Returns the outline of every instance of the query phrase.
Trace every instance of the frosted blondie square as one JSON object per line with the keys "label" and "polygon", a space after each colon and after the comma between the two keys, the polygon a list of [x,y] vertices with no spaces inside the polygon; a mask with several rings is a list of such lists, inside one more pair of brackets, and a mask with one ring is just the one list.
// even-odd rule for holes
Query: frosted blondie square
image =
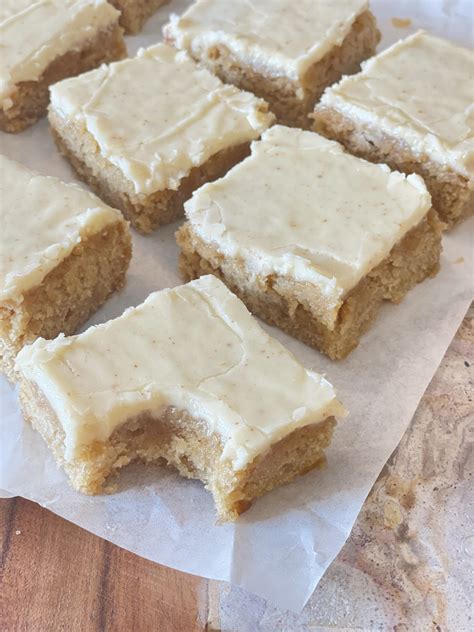
{"label": "frosted blondie square", "polygon": [[342,75],[358,72],[361,61],[373,55],[380,37],[375,20],[366,0],[339,0],[333,3],[326,0],[300,0],[294,3],[283,0],[198,0],[180,17],[174,15],[164,30],[165,39],[188,53],[224,81],[251,92],[265,99],[281,124],[307,128],[311,123],[308,117],[326,87],[338,80]]}
{"label": "frosted blondie square", "polygon": [[336,417],[346,414],[328,380],[300,365],[294,356],[262,329],[239,300],[215,276],[206,276],[189,284],[151,294],[143,304],[125,311],[119,318],[91,328],[80,335],[48,341],[40,339],[21,351],[15,364],[21,375],[20,391],[24,414],[50,447],[58,463],[64,468],[73,487],[84,493],[103,493],[108,477],[133,460],[164,461],[176,467],[183,476],[202,480],[212,493],[220,520],[232,520],[248,508],[256,497],[324,463],[324,451],[330,440]]}
{"label": "frosted blondie square", "polygon": [[112,64],[54,85],[51,89],[50,122],[54,138],[63,154],[67,157],[80,177],[91,186],[102,199],[122,211],[136,229],[146,233],[161,225],[178,219],[183,213],[183,203],[198,186],[221,175],[248,154],[250,141],[257,138],[274,121],[265,102],[232,86],[225,86],[205,69],[199,67],[184,54],[162,43],[139,52],[137,57]]}
{"label": "frosted blondie square", "polygon": [[169,0],[109,0],[109,2],[117,8],[121,13],[120,20],[120,24],[125,30],[127,34],[135,34],[139,32],[147,20],[155,13],[157,9]]}
{"label": "frosted blondie square", "polygon": [[0,155],[0,215],[2,228],[0,232],[0,370],[6,373],[10,380],[15,381],[14,360],[21,348],[38,337],[53,338],[62,332],[70,335],[97,310],[112,293],[123,286],[131,254],[131,242],[128,226],[119,212],[105,205],[95,196],[72,184],[66,184],[55,178],[42,176],[7,158]]}
{"label": "frosted blondie square", "polygon": [[20,132],[46,114],[49,97],[49,86],[58,81],[94,68],[105,62],[121,59],[127,52],[121,29],[118,22],[119,12],[104,0],[2,0],[0,7],[0,46],[2,58],[0,69],[0,129],[9,132]]}
{"label": "frosted blondie square", "polygon": [[275,125],[252,145],[252,155],[235,167],[223,178],[200,188],[185,205],[187,221],[178,231],[177,240],[182,252],[180,266],[185,279],[211,273],[222,279],[246,304],[251,312],[336,359],[343,358],[358,345],[361,336],[373,322],[383,301],[400,302],[410,288],[438,271],[441,246],[441,224],[432,209],[430,196],[420,176],[392,172],[386,165],[375,165],[346,153],[341,145],[311,132]]}
{"label": "frosted blondie square", "polygon": [[350,152],[373,162],[381,162],[406,173],[417,173],[423,177],[432,196],[433,206],[448,228],[474,212],[474,128],[473,124],[474,100],[474,52],[420,30],[389,48],[365,63],[360,74],[345,78],[339,83],[326,91],[314,114],[314,129],[327,137],[341,142]]}

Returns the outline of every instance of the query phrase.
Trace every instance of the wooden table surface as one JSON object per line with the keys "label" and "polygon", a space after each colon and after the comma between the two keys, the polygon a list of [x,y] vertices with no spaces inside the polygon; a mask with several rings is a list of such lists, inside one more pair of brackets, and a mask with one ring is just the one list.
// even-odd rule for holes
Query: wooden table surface
{"label": "wooden table surface", "polygon": [[207,581],[161,566],[130,553],[86,531],[31,502],[20,498],[0,500],[0,528],[2,535],[2,574],[0,628],[3,632],[87,632],[122,631],[199,632],[206,629],[206,613],[203,609],[206,599]]}
{"label": "wooden table surface", "polygon": [[[212,609],[210,594],[215,592],[215,583],[176,571],[143,559],[101,539],[29,501],[16,498],[0,501],[1,557],[0,631],[5,632],[58,632],[64,630],[71,632],[195,632],[218,629]],[[472,310],[448,351],[440,372],[446,371],[446,359],[453,358],[453,362],[460,364],[459,341],[472,335]],[[366,512],[362,511],[352,535],[345,548],[358,546],[354,536],[361,527]],[[372,512],[377,501],[373,493],[364,507],[370,507]],[[420,405],[417,416],[430,396],[429,388]],[[469,367],[467,360],[462,359],[463,366]],[[389,564],[397,565],[397,559],[392,559]]]}

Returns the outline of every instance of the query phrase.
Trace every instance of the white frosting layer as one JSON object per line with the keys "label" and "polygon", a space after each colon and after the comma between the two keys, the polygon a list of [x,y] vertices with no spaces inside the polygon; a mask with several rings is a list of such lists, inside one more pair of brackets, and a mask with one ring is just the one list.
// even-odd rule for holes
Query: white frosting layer
{"label": "white frosting layer", "polygon": [[185,211],[194,231],[200,238],[226,256],[243,260],[250,275],[268,276],[276,273],[303,282],[315,283],[331,304],[338,305],[346,293],[387,256],[394,245],[422,219],[431,205],[430,196],[420,176],[391,172],[386,165],[376,165],[354,157],[344,151],[341,146],[314,133],[275,125],[264,133],[261,140],[252,144],[252,155],[230,170],[224,178],[202,186],[185,205]]}
{"label": "white frosting layer", "polygon": [[168,405],[187,411],[194,417],[206,422],[209,431],[220,434],[224,448],[223,458],[228,459],[236,470],[243,468],[272,444],[296,428],[321,421],[331,415],[343,415],[345,411],[337,399],[332,386],[321,376],[302,367],[290,352],[264,332],[242,303],[215,277],[207,276],[183,286],[154,293],[140,306],[126,310],[121,317],[89,329],[85,333],[67,338],[61,336],[53,341],[38,340],[21,351],[17,359],[17,367],[27,379],[37,384],[56,413],[65,431],[66,460],[73,460],[81,448],[96,440],[105,442],[116,428],[132,417],[145,412],[158,416]]}
{"label": "white frosting layer", "polygon": [[267,111],[265,102],[232,86],[225,86],[205,69],[201,69],[184,54],[162,43],[145,50],[141,50],[136,58],[115,63],[56,84],[51,89],[51,106],[55,113],[83,124],[98,143],[102,155],[119,168],[127,179],[133,184],[135,192],[147,194],[168,188],[177,189],[181,180],[193,167],[202,165],[213,155],[223,149],[258,138],[274,119]]}
{"label": "white frosting layer", "polygon": [[368,0],[299,0],[293,3],[286,0],[198,0],[180,17],[174,15],[164,29],[165,36],[171,39],[178,48],[190,51],[199,57],[202,52],[216,45],[224,45],[232,52],[233,56],[243,64],[251,67],[266,75],[277,76],[286,76],[294,80],[301,78],[312,64],[316,63],[334,47],[340,45],[350,30],[355,19],[368,8]]}
{"label": "white frosting layer", "polygon": [[336,85],[326,90],[320,105],[332,107],[353,120],[378,128],[389,135],[406,142],[413,152],[421,158],[427,157],[446,166],[474,181],[474,52],[433,36],[423,31],[398,42],[377,56],[365,62],[359,74],[344,78]]}
{"label": "white frosting layer", "polygon": [[38,80],[49,64],[69,51],[79,48],[88,40],[93,38],[100,30],[105,29],[118,21],[119,12],[104,0],[0,0],[0,46],[2,61],[0,68],[0,100],[5,110],[12,106],[11,96],[15,89],[15,85],[21,82]]}
{"label": "white frosting layer", "polygon": [[0,154],[0,302],[21,302],[23,294],[28,290],[40,284],[47,274],[66,258],[81,240],[100,231],[109,224],[123,220],[119,212],[107,206],[97,197],[74,184],[66,184],[55,178],[42,176]]}

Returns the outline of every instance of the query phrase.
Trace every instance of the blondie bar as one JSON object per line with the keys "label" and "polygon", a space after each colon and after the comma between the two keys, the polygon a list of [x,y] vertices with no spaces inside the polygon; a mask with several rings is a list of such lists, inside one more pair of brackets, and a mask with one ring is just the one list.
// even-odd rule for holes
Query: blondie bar
{"label": "blondie bar", "polygon": [[211,273],[222,279],[247,305],[253,313],[336,359],[343,358],[358,345],[361,336],[373,322],[383,301],[399,302],[411,287],[438,271],[441,243],[441,224],[432,210],[430,196],[420,176],[392,172],[386,165],[375,165],[346,153],[341,145],[311,132],[275,125],[252,145],[252,154],[221,179],[201,187],[185,205],[187,221],[176,234],[182,252],[180,266],[185,279]]}
{"label": "blondie bar", "polygon": [[172,16],[170,23],[164,27],[165,39],[188,53],[224,81],[251,92],[265,99],[281,124],[307,128],[312,123],[308,117],[326,87],[338,80],[342,75],[357,72],[360,68],[360,62],[373,54],[380,37],[375,20],[366,0],[339,0],[335,3],[324,0],[300,0],[294,3],[283,0],[198,0],[181,16]]}
{"label": "blondie bar", "polygon": [[63,332],[71,335],[115,291],[122,287],[131,255],[131,242],[128,226],[119,212],[105,205],[95,196],[73,184],[66,184],[55,178],[42,176],[0,155],[0,209],[2,229],[0,233],[0,368],[14,382],[16,377],[13,367],[15,358],[21,347],[39,337],[52,338]]}
{"label": "blondie bar", "polygon": [[474,129],[473,125],[474,75],[474,52],[421,31],[399,42],[364,64],[362,73],[344,78],[340,83],[326,91],[314,114],[314,129],[327,137],[341,142],[350,152],[373,162],[381,162],[406,173],[417,173],[423,177],[432,197],[433,207],[449,228],[474,212]]}
{"label": "blondie bar", "polygon": [[324,451],[330,441],[336,417],[346,414],[330,383],[320,375],[303,367],[290,352],[264,332],[240,301],[215,276],[206,276],[189,284],[151,294],[143,304],[125,311],[121,317],[89,329],[80,335],[48,341],[40,339],[21,351],[15,364],[21,375],[20,392],[24,414],[50,447],[58,463],[64,468],[74,489],[93,495],[105,491],[109,476],[132,461],[164,461],[177,468],[184,477],[201,479],[212,493],[220,520],[232,520],[245,511],[256,497],[324,463]]}
{"label": "blondie bar", "polygon": [[49,97],[49,86],[58,81],[94,68],[103,63],[123,58],[127,53],[121,29],[118,22],[119,12],[104,0],[2,0],[0,7],[0,46],[2,58],[0,69],[0,129],[7,132],[20,132],[46,114]]}
{"label": "blondie bar", "polygon": [[174,221],[183,215],[183,203],[198,186],[223,174],[232,166],[248,154],[250,141],[259,137],[273,120],[265,102],[232,86],[225,86],[205,69],[199,67],[184,54],[162,43],[139,52],[137,57],[112,64],[54,85],[51,89],[50,122],[54,138],[63,154],[68,158],[80,177],[91,186],[103,200],[122,211],[136,229],[146,233],[163,224]]}

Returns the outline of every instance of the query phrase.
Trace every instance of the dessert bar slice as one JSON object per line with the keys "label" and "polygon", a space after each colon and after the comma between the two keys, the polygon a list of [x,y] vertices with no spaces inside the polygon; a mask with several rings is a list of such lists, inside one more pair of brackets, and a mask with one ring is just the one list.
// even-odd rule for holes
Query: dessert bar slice
{"label": "dessert bar slice", "polygon": [[315,130],[342,143],[351,153],[374,162],[385,162],[392,168],[408,173],[417,173],[423,177],[432,196],[433,206],[446,224],[451,226],[474,212],[474,131],[473,122],[474,104],[474,52],[420,31],[399,42],[364,64],[362,72],[352,77],[344,78],[340,83],[326,91],[314,114]]}
{"label": "dessert bar slice", "polygon": [[50,122],[56,143],[75,168],[79,176],[90,185],[101,198],[122,211],[136,229],[146,233],[161,225],[178,219],[183,214],[183,203],[199,185],[224,174],[229,168],[248,154],[250,141],[259,137],[273,120],[265,102],[232,86],[225,86],[205,69],[199,67],[184,54],[162,43],[146,50],[141,50],[136,58],[126,60],[59,83],[51,88]]}
{"label": "dessert bar slice", "polygon": [[9,132],[20,132],[46,114],[49,97],[49,86],[58,81],[94,68],[105,62],[120,59],[126,55],[126,48],[119,22],[119,12],[104,0],[2,0],[0,6],[0,46],[2,58],[0,69],[0,129]]}
{"label": "dessert bar slice", "polygon": [[232,520],[248,508],[256,497],[324,463],[324,450],[330,442],[336,416],[345,414],[330,383],[321,376],[302,367],[290,352],[264,332],[242,303],[215,276],[207,276],[183,286],[154,293],[140,306],[126,310],[122,316],[71,338],[58,337],[55,341],[38,340],[20,352],[16,365],[21,375],[21,400],[25,416],[41,434],[68,475],[72,486],[81,492],[95,494],[103,492],[106,478],[133,460],[155,461],[162,459],[176,467],[183,476],[201,479],[212,493],[220,520]]}
{"label": "dessert bar slice", "polygon": [[333,359],[342,358],[356,347],[363,332],[369,328],[384,300],[399,302],[410,288],[438,270],[441,245],[441,225],[431,207],[430,196],[420,176],[391,172],[386,165],[375,165],[350,155],[338,144],[314,133],[276,125],[263,134],[261,141],[253,143],[251,156],[235,167],[223,178],[199,189],[184,206],[188,220],[176,235],[182,251],[180,268],[187,279],[210,273],[222,279],[247,305],[252,312],[323,352]]}
{"label": "dessert bar slice", "polygon": [[155,12],[158,8],[167,2],[167,0],[109,0],[109,2],[121,11],[120,24],[125,30],[127,34],[136,34],[141,30],[144,24]]}
{"label": "dessert bar slice", "polygon": [[115,291],[122,287],[131,255],[131,242],[128,226],[119,212],[103,204],[97,197],[73,184],[66,184],[55,178],[42,176],[0,155],[0,213],[2,229],[0,233],[0,368],[13,382],[16,378],[13,366],[15,357],[21,348],[38,337],[53,338],[61,332],[72,334]]}
{"label": "dessert bar slice", "polygon": [[164,30],[166,40],[187,51],[224,81],[249,91],[265,99],[282,124],[306,128],[310,126],[309,114],[327,86],[340,79],[341,75],[358,72],[361,61],[374,54],[380,36],[366,0],[340,0],[333,2],[326,0],[300,0],[296,3],[285,0],[198,0],[181,17],[173,16]]}

